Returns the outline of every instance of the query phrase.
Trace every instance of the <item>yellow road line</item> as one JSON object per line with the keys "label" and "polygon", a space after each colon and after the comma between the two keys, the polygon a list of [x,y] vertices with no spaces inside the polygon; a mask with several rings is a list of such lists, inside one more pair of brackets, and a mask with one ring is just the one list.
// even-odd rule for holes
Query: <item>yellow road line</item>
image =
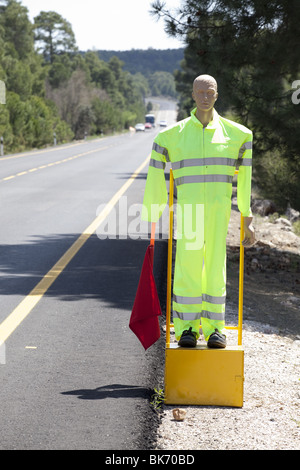
{"label": "yellow road line", "polygon": [[16,177],[16,175],[12,175],[14,176],[11,176],[3,178],[4,179],[0,181],[4,181],[12,179]]}
{"label": "yellow road line", "polygon": [[13,332],[29,314],[60,274],[66,267],[81,248],[109,214],[118,201],[131,185],[150,159],[150,154],[146,159],[136,170],[124,184],[115,194],[100,213],[57,262],[23,300],[19,304],[0,325],[0,344],[3,344]]}
{"label": "yellow road line", "polygon": [[105,150],[113,146],[114,145],[110,145],[92,150],[66,158],[65,159],[50,163],[37,167],[24,171],[17,173],[17,174],[2,178],[0,181],[5,181],[18,177],[25,175],[32,172],[46,168],[66,162],[83,156],[103,150]]}

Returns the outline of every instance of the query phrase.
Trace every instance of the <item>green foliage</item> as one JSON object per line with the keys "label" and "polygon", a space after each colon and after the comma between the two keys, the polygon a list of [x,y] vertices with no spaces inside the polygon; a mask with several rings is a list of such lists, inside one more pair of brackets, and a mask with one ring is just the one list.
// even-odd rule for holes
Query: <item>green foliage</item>
{"label": "green foliage", "polygon": [[28,19],[27,12],[27,8],[22,6],[19,2],[12,0],[2,0],[0,7],[0,23],[2,27],[2,31],[4,42],[4,51],[6,55],[10,55],[15,58],[24,60],[32,54],[33,48],[33,36],[32,25]]}
{"label": "green foliage", "polygon": [[148,101],[146,108],[147,113],[150,113],[152,111],[153,107],[153,106],[152,102]]}
{"label": "green foliage", "polygon": [[176,93],[174,76],[168,72],[157,71],[152,74],[148,77],[149,86],[151,91],[151,96],[167,96],[175,98],[176,97]]}
{"label": "green foliage", "polygon": [[293,223],[293,225],[294,233],[299,236],[300,236],[300,221],[297,221]]}
{"label": "green foliage", "polygon": [[26,103],[25,112],[25,135],[27,135],[27,143],[31,148],[36,147],[38,148],[46,144],[49,144],[52,140],[52,132],[51,111],[47,106],[42,98],[36,96],[32,96]]}
{"label": "green foliage", "polygon": [[81,138],[87,133],[101,134],[124,129],[135,124],[137,120],[144,119],[145,110],[143,99],[140,90],[140,81],[138,85],[133,76],[123,70],[122,62],[117,58],[113,58],[107,63],[100,60],[96,53],[90,51],[78,62],[80,67],[73,71],[70,77],[64,81],[57,80],[58,86],[53,87],[54,81],[50,68],[49,76],[51,80],[47,89],[47,97],[56,104],[60,117],[69,124],[77,139]]}
{"label": "green foliage", "polygon": [[68,54],[64,53],[53,57],[52,65],[47,67],[48,71],[47,76],[48,82],[52,88],[56,88],[68,81],[71,77],[74,70],[74,66],[72,60]]}
{"label": "green foliage", "polygon": [[300,158],[290,159],[282,155],[280,151],[276,150],[267,152],[261,157],[258,164],[259,178],[256,177],[261,184],[265,197],[274,201],[278,209],[282,212],[284,212],[288,205],[299,210],[300,206],[300,195],[299,186],[300,182],[299,178]]}
{"label": "green foliage", "polygon": [[159,50],[150,48],[146,50],[135,49],[128,51],[111,51],[99,50],[97,52],[101,60],[108,62],[113,57],[117,57],[124,63],[124,69],[132,74],[139,73],[147,77],[157,71],[167,72],[171,74],[176,70],[180,68],[180,64],[183,58],[183,48],[177,49]]}
{"label": "green foliage", "polygon": [[8,90],[12,90],[20,96],[23,101],[29,99],[32,93],[33,77],[30,69],[27,63],[25,63],[10,56],[7,56],[3,59],[2,64],[3,67],[6,71],[6,86]]}
{"label": "green foliage", "polygon": [[5,146],[8,146],[8,148],[11,148],[14,139],[13,130],[10,121],[10,117],[9,112],[7,108],[7,106],[1,105],[0,104],[1,109],[0,116],[0,136],[4,136],[3,137],[5,144]]}
{"label": "green foliage", "polygon": [[53,133],[56,129],[60,142],[70,139],[73,135],[67,124],[62,122],[57,113],[57,109],[45,100],[45,80],[47,71],[39,54],[35,53],[34,46],[33,26],[29,21],[26,8],[17,1],[13,0],[1,0],[0,7],[0,77],[6,84],[6,105],[1,105],[0,122],[0,134],[4,139],[5,152],[24,150],[25,148],[42,147],[53,142]]}
{"label": "green foliage", "polygon": [[180,68],[180,64],[183,57],[183,49],[155,50],[156,49],[141,50],[136,50],[127,51],[103,51],[101,50],[97,52],[100,58],[108,63],[112,57],[116,57],[122,61],[124,70],[128,71],[134,75],[142,76],[148,90],[152,96],[168,96],[173,98],[177,97],[174,78],[174,72]]}
{"label": "green foliage", "polygon": [[47,12],[41,11],[39,15],[34,19],[35,39],[39,50],[42,50],[45,60],[53,63],[55,55],[65,52],[71,53],[77,50],[75,41],[75,37],[70,23],[54,11],[49,11]]}
{"label": "green foliage", "polygon": [[153,407],[154,411],[159,411],[162,406],[164,403],[165,399],[164,394],[164,390],[162,389],[154,388],[154,392],[152,396],[151,397],[150,405]]}
{"label": "green foliage", "polygon": [[22,150],[28,148],[37,148],[42,147],[53,142],[53,132],[56,132],[58,141],[61,142],[68,140],[73,136],[66,124],[60,120],[55,107],[48,105],[43,98],[33,95],[28,100],[23,101],[17,93],[12,92],[8,92],[6,99],[6,106],[4,110],[9,116],[8,136],[6,128],[3,134],[5,147],[13,151]]}
{"label": "green foliage", "polygon": [[28,10],[18,0],[0,0],[0,79],[5,82],[7,93],[6,105],[1,105],[0,124],[0,135],[4,137],[5,152],[22,150],[34,147],[38,148],[53,144],[54,131],[58,144],[73,139],[81,139],[87,134],[98,134],[120,131],[143,121],[146,113],[145,99],[149,94],[175,96],[176,92],[172,72],[179,64],[183,51],[135,51],[125,56],[133,69],[129,69],[118,53],[112,54],[104,60],[97,52],[89,51],[85,53],[78,53],[74,34],[70,23],[56,12],[41,11],[32,24],[28,17]]}

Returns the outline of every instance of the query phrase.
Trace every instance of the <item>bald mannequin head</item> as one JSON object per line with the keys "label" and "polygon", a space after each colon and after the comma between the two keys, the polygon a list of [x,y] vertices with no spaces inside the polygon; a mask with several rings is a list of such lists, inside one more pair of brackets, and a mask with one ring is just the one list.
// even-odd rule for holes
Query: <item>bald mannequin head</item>
{"label": "bald mannequin head", "polygon": [[202,74],[195,78],[193,85],[193,87],[199,85],[199,83],[204,82],[202,83],[210,84],[215,87],[215,88],[217,92],[217,83],[214,77],[211,76],[206,74]]}
{"label": "bald mannequin head", "polygon": [[208,75],[204,74],[199,76],[194,80],[193,85],[193,89],[192,96],[196,104],[197,109],[196,116],[202,123],[206,125],[213,117],[213,108],[216,101],[218,97],[217,87],[217,83],[213,76]]}

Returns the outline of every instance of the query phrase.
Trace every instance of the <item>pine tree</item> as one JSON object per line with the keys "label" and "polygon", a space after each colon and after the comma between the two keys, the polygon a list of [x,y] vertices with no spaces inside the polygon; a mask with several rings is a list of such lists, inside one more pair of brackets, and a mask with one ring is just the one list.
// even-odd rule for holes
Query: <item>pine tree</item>
{"label": "pine tree", "polygon": [[77,50],[75,38],[71,24],[60,15],[53,11],[45,12],[41,11],[39,15],[34,18],[35,38],[36,43],[39,45],[39,50],[42,50],[45,60],[53,63],[55,55],[57,55],[63,52],[73,53]]}
{"label": "pine tree", "polygon": [[300,157],[298,131],[300,125],[299,110],[292,100],[292,83],[300,78],[299,47],[300,4],[298,0],[185,0],[183,6],[173,15],[166,9],[165,2],[157,1],[152,4],[154,14],[164,18],[167,32],[172,35],[183,37],[187,45],[181,71],[176,74],[177,89],[180,94],[180,117],[185,117],[193,106],[191,95],[193,79],[202,73],[208,73],[217,79],[219,90],[219,98],[216,106],[219,111],[251,128],[254,133],[254,175],[265,195],[273,197],[282,209],[289,203],[295,208],[300,209]]}

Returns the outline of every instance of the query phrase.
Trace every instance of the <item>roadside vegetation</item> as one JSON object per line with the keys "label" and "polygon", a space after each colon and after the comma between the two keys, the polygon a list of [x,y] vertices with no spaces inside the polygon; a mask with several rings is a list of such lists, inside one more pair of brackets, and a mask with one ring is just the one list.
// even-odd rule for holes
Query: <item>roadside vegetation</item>
{"label": "roadside vegetation", "polygon": [[[6,85],[6,105],[0,105],[0,136],[3,137],[5,153],[9,153],[52,145],[54,141],[61,143],[83,138],[88,135],[99,135],[127,129],[139,122],[143,122],[146,111],[145,97],[152,94],[159,95],[172,96],[176,95],[174,77],[168,70],[147,69],[145,76],[139,71],[132,73],[125,69],[123,60],[112,54],[106,61],[102,60],[99,53],[95,51],[79,51],[71,23],[54,11],[45,12],[41,11],[33,23],[29,20],[27,8],[23,6],[21,1],[11,0],[0,0],[0,78]],[[169,68],[178,59],[170,53]],[[149,65],[154,53],[152,50],[146,57]],[[137,55],[141,57],[142,51],[136,51]]]}

